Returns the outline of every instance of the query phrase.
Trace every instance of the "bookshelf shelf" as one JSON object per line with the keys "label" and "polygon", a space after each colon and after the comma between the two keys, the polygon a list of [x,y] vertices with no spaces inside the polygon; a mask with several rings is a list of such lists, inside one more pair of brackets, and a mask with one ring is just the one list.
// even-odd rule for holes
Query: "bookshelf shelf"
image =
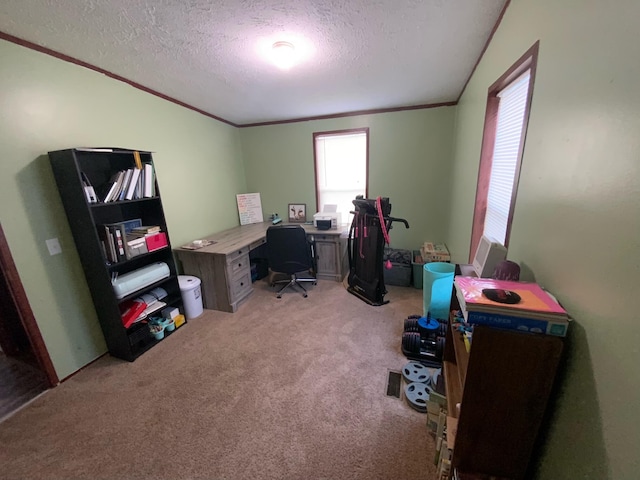
{"label": "bookshelf shelf", "polygon": [[459,374],[456,364],[445,360],[443,363],[443,367],[447,392],[447,412],[455,412],[456,404],[461,402],[462,396],[462,391]]}
{"label": "bookshelf shelf", "polygon": [[155,262],[155,257],[163,258],[166,254],[165,251],[169,249],[169,247],[165,247],[151,252],[143,253],[133,258],[120,261],[116,263],[111,263],[105,262],[105,267],[110,270],[117,270],[121,268],[127,264],[142,265]]}
{"label": "bookshelf shelf", "polygon": [[[156,340],[146,323],[146,318],[125,329],[121,315],[125,303],[158,287],[166,291],[166,297],[162,299],[166,306],[175,307],[184,313],[178,281],[178,275],[171,247],[160,194],[155,176],[151,153],[122,149],[94,149],[77,148],[49,152],[50,163],[94,303],[95,308],[110,355],[132,362],[146,351],[169,337],[171,332],[166,332],[164,339]],[[169,270],[169,275],[118,299],[112,284],[112,278],[130,273],[158,262],[166,264]],[[109,230],[109,225],[120,225],[117,229],[124,228],[123,224],[136,220],[143,225],[157,225],[166,237],[166,243],[152,243],[149,237],[144,238],[144,249],[134,250],[134,240],[128,248],[126,241],[114,250],[114,231]],[[139,183],[131,182],[132,199],[103,202],[121,172],[138,169]],[[96,197],[86,193],[87,181],[91,185]],[[146,253],[147,247],[161,247]],[[126,235],[126,230],[120,230],[120,235]],[[143,171],[153,173],[144,177]]]}
{"label": "bookshelf shelf", "polygon": [[144,198],[128,200],[121,200],[114,202],[107,202],[107,203],[100,201],[101,202],[92,203],[88,204],[91,209],[109,208],[118,207],[129,204],[133,204],[143,202],[157,202],[161,200],[159,197],[151,197],[147,198]]}
{"label": "bookshelf shelf", "polygon": [[[465,347],[462,335],[450,320],[445,348],[443,366],[445,376],[448,414],[454,421],[447,427],[455,430],[452,453],[452,468],[460,472],[471,474],[481,474],[514,479],[526,478],[530,457],[542,422],[555,377],[563,346],[561,338],[554,336],[496,329],[488,326],[475,326],[470,353]],[[460,403],[460,411],[455,407]]]}

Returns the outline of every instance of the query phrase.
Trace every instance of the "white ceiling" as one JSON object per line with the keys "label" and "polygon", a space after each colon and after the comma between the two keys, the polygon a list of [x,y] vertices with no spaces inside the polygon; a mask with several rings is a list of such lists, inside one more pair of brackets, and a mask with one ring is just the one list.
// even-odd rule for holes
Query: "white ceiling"
{"label": "white ceiling", "polygon": [[[456,101],[462,90],[505,4],[505,0],[78,0],[3,0],[0,4],[0,31],[90,64],[235,124],[244,124],[328,115],[364,110],[381,109]],[[278,40],[289,40],[307,57],[289,71],[279,70],[263,58],[260,50]]]}

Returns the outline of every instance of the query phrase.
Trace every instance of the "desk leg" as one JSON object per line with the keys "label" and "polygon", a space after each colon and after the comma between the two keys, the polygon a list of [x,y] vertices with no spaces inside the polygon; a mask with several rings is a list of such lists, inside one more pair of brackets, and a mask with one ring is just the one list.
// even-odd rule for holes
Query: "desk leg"
{"label": "desk leg", "polygon": [[189,252],[180,252],[180,258],[183,268],[184,274],[198,277],[201,281],[201,287],[203,299],[203,307],[207,309],[218,309],[218,300],[216,295],[213,256],[207,255],[190,254]]}

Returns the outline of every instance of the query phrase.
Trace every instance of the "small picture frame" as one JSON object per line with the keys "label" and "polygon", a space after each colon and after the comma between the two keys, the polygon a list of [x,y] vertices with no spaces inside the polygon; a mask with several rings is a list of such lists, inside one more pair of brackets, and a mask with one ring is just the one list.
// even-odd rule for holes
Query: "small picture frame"
{"label": "small picture frame", "polygon": [[288,223],[306,223],[306,204],[301,204],[288,204]]}

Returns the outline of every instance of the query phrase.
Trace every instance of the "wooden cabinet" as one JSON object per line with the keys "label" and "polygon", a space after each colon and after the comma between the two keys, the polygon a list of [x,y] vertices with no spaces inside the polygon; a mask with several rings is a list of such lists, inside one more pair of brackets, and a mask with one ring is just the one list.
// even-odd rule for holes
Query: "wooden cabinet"
{"label": "wooden cabinet", "polygon": [[[139,192],[130,200],[103,202],[110,183],[117,172],[136,168],[135,151],[120,149],[68,149],[49,152],[50,162],[75,243],[109,352],[112,356],[131,361],[147,350],[162,341],[155,338],[145,321],[139,321],[125,329],[121,313],[127,303],[145,293],[162,291],[167,294],[161,301],[168,306],[183,309],[177,274],[158,186],[154,176],[152,193],[146,197]],[[157,225],[166,236],[167,245],[150,252],[127,255],[114,261],[107,251],[104,225],[117,224],[139,219],[144,226]],[[156,263],[166,264],[169,271],[167,277],[156,280],[139,289],[123,295],[116,295],[112,281]],[[148,171],[154,170],[151,152],[138,152],[141,167],[149,166]],[[87,181],[92,185],[97,195],[97,201],[91,202],[84,193]],[[165,338],[172,333],[165,329]],[[157,303],[158,310],[164,306]],[[151,310],[150,314],[161,314]]]}
{"label": "wooden cabinet", "polygon": [[443,365],[446,385],[449,434],[454,435],[452,458],[452,467],[463,473],[483,474],[510,479],[521,479],[525,477],[533,449],[548,401],[562,352],[563,342],[559,337],[502,330],[484,326],[475,326],[470,351],[466,349],[462,334],[455,329],[455,324],[450,323],[447,335]]}
{"label": "wooden cabinet", "polygon": [[203,306],[207,309],[212,309],[230,312],[236,312],[238,308],[249,296],[253,290],[251,278],[251,271],[249,254],[250,246],[242,246],[229,253],[209,252],[207,248],[196,251],[190,251],[182,249],[175,250],[183,269],[186,274],[195,276],[201,279],[202,283]]}
{"label": "wooden cabinet", "polygon": [[318,278],[324,278],[339,281],[343,279],[345,271],[344,270],[346,251],[346,244],[344,240],[340,235],[332,234],[313,234],[314,251],[316,264],[316,274]]}

